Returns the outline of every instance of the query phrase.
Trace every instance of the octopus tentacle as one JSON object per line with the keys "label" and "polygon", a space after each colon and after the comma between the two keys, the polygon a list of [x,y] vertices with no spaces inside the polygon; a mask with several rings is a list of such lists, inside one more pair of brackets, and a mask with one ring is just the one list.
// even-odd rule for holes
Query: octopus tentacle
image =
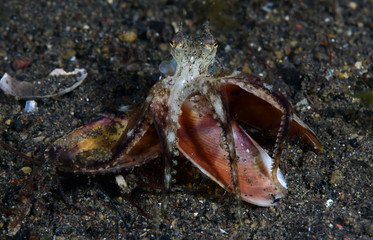
{"label": "octopus tentacle", "polygon": [[136,113],[130,118],[125,130],[117,142],[111,150],[113,159],[120,159],[127,155],[132,149],[142,138],[152,124],[152,119],[148,112],[149,104],[145,103],[144,104],[137,113]]}
{"label": "octopus tentacle", "polygon": [[282,186],[278,182],[278,178],[277,176],[282,153],[283,149],[284,141],[289,132],[293,118],[292,117],[292,108],[289,102],[285,99],[283,95],[279,95],[279,94],[274,93],[271,95],[275,97],[275,98],[282,107],[283,116],[282,114],[281,119],[280,125],[276,136],[274,151],[272,157],[274,160],[272,167],[272,177],[274,181],[278,183],[277,186]]}
{"label": "octopus tentacle", "polygon": [[[216,81],[212,80],[207,86],[214,85],[209,89],[215,89],[212,94],[207,95],[211,105],[213,107],[215,114],[216,112],[216,117],[219,121],[223,130],[225,143],[228,151],[228,155],[230,166],[234,191],[237,204],[236,210],[240,225],[243,225],[242,214],[241,193],[238,174],[238,160],[232,126],[231,117],[229,114],[229,109],[227,93],[224,88],[221,87],[220,81]],[[201,82],[201,85],[207,85]],[[203,87],[206,88],[206,86]]]}
{"label": "octopus tentacle", "polygon": [[156,117],[154,113],[153,112],[154,122],[154,126],[159,137],[161,141],[160,140],[162,155],[162,159],[164,166],[164,191],[161,208],[163,215],[166,213],[169,200],[169,195],[171,187],[172,177],[172,171],[173,165],[172,154],[170,151],[170,147],[166,139],[166,136],[164,131],[161,125],[160,119]]}
{"label": "octopus tentacle", "polygon": [[173,180],[172,175],[177,172],[172,167],[178,163],[174,157],[179,154],[177,145],[179,140],[177,136],[177,132],[180,127],[178,120],[181,114],[182,114],[181,107],[188,97],[197,91],[196,86],[193,82],[194,78],[184,78],[180,81],[175,82],[172,78],[169,82],[173,84],[169,91],[163,91],[159,89],[168,89],[160,83],[153,87],[153,95],[156,96],[150,105],[150,108],[153,114],[154,124],[162,145],[162,156],[164,164],[164,190],[165,194],[162,205],[162,210],[166,211],[168,203],[168,197]]}

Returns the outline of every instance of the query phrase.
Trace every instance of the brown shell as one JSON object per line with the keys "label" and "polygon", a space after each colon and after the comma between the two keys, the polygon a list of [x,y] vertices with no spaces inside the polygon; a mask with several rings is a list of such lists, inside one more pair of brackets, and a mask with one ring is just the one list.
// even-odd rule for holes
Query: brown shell
{"label": "brown shell", "polygon": [[94,174],[98,173],[117,172],[123,169],[139,166],[150,160],[157,158],[160,153],[160,146],[158,138],[153,127],[146,129],[140,140],[130,151],[125,154],[123,153],[116,157],[113,151],[123,133],[124,133],[129,121],[128,115],[122,113],[120,114],[109,114],[98,120],[84,126],[76,129],[67,135],[59,139],[46,149],[46,156],[56,162],[57,169],[64,172],[85,173],[90,173]]}

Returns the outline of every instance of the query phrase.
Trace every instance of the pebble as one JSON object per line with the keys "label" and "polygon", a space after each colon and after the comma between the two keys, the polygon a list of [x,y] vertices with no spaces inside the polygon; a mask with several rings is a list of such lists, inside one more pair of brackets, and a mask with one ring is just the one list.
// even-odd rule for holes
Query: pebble
{"label": "pebble", "polygon": [[169,45],[165,43],[161,43],[160,45],[159,43],[159,49],[162,51],[169,51],[168,47]]}
{"label": "pebble", "polygon": [[119,40],[123,42],[130,43],[134,42],[136,40],[138,36],[136,32],[132,30],[133,31],[128,31],[124,33],[119,35]]}
{"label": "pebble", "polygon": [[215,212],[218,208],[217,204],[215,203],[211,203],[211,206],[210,204],[211,209]]}
{"label": "pebble", "polygon": [[30,174],[32,171],[32,169],[31,168],[26,166],[27,167],[23,167],[22,166],[21,171],[26,174]]}
{"label": "pebble", "polygon": [[40,136],[33,138],[34,142],[40,142],[46,137],[44,136]]}
{"label": "pebble", "polygon": [[129,64],[127,67],[127,71],[139,71],[141,68],[140,64],[136,63],[131,63],[133,64]]}
{"label": "pebble", "polygon": [[361,61],[357,61],[357,63],[356,61],[354,65],[356,69],[360,69],[362,66],[362,62]]}
{"label": "pebble", "polygon": [[5,122],[6,125],[10,126],[12,124],[13,120],[11,119],[7,119]]}
{"label": "pebble", "polygon": [[337,169],[337,170],[334,171],[331,175],[330,184],[334,185],[334,184],[338,185],[338,184],[342,183],[343,178],[344,179],[342,171]]}
{"label": "pebble", "polygon": [[334,202],[332,199],[328,199],[325,204],[326,207],[328,208],[332,206]]}
{"label": "pebble", "polygon": [[290,41],[289,44],[289,46],[293,48],[297,46],[298,45],[298,41],[293,40],[295,41]]}
{"label": "pebble", "polygon": [[275,54],[277,59],[280,60],[282,57],[283,56],[281,51],[276,51]]}
{"label": "pebble", "polygon": [[344,78],[345,79],[349,78],[349,76],[347,72],[338,72],[340,71],[336,72],[336,73],[339,78]]}
{"label": "pebble", "polygon": [[352,10],[355,10],[357,7],[357,3],[355,2],[351,2],[350,1],[349,6]]}
{"label": "pebble", "polygon": [[22,132],[20,133],[20,137],[22,140],[26,140],[28,136],[27,132]]}
{"label": "pebble", "polygon": [[15,70],[17,70],[29,67],[31,63],[31,60],[26,58],[18,58],[14,60],[12,64],[12,68]]}

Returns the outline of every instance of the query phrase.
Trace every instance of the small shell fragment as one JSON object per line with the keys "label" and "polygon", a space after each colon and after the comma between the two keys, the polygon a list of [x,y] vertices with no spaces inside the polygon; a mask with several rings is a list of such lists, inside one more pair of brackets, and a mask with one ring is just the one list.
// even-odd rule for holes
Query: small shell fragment
{"label": "small shell fragment", "polygon": [[123,176],[121,175],[117,175],[115,176],[116,182],[121,189],[125,191],[127,191],[128,186]]}
{"label": "small shell fragment", "polygon": [[0,89],[2,89],[3,90],[5,94],[13,96],[19,99],[23,99],[19,97],[26,96],[30,96],[34,95],[34,91],[33,93],[34,88],[33,84],[29,83],[30,82],[19,81],[10,76],[9,74],[5,73],[1,79],[0,82]]}
{"label": "small shell fragment", "polygon": [[331,207],[334,201],[332,199],[328,199],[325,204],[325,205],[327,208]]}
{"label": "small shell fragment", "polygon": [[34,100],[27,100],[25,104],[25,111],[28,112],[33,112],[37,111],[37,102]]}
{"label": "small shell fragment", "polygon": [[[29,82],[23,81],[19,81],[12,77],[6,73],[3,76],[0,81],[0,89],[2,89],[5,94],[10,95],[14,97],[18,100],[24,99],[25,100],[35,100],[39,99],[57,97],[65,94],[72,91],[80,85],[84,80],[87,76],[87,71],[84,69],[76,69],[71,72],[67,72],[62,69],[54,69],[48,76],[44,81],[39,80],[37,84],[33,84]],[[74,78],[68,77],[70,78],[60,79],[60,76],[75,76]]]}

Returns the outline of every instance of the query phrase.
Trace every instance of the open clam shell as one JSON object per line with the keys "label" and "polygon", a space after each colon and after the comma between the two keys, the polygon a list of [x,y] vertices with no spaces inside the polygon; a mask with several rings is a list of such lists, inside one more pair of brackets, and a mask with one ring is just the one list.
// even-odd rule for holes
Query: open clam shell
{"label": "open clam shell", "polygon": [[[217,120],[213,118],[213,113],[208,107],[201,107],[200,98],[192,98],[182,106],[183,113],[179,120],[181,127],[178,132],[179,142],[179,149],[188,159],[204,173],[226,190],[233,192],[233,188],[232,177],[227,150],[224,141],[224,133]],[[242,199],[253,204],[261,206],[271,206],[280,198],[285,196],[272,180],[271,168],[273,161],[265,151],[234,121],[232,121],[233,132],[238,160],[238,172],[241,195]],[[285,179],[278,169],[278,181],[282,184],[282,188],[286,188]]]}

